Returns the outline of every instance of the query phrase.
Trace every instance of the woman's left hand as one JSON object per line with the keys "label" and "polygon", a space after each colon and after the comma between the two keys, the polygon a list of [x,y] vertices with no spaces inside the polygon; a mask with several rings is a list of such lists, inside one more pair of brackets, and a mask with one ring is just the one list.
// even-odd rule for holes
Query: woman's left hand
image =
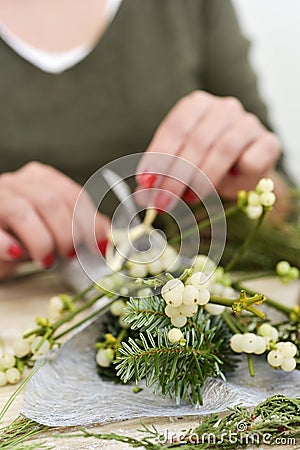
{"label": "woman's left hand", "polygon": [[[159,157],[155,158],[149,153],[164,153],[181,157],[200,169],[206,175],[222,197],[230,199],[234,198],[239,189],[252,189],[260,178],[269,174],[274,167],[280,153],[280,144],[278,138],[272,133],[266,129],[256,116],[246,111],[236,98],[228,97],[218,97],[203,91],[196,91],[181,99],[171,110],[158,128],[138,168],[137,182],[140,188],[156,187],[167,192],[158,195],[155,201],[155,206],[159,209],[169,209],[167,191],[181,197],[187,197],[189,193],[187,186],[193,187],[193,168],[184,172],[184,183],[174,179],[179,175],[182,179],[181,161],[166,161]],[[156,172],[166,174],[165,176],[156,176]]]}

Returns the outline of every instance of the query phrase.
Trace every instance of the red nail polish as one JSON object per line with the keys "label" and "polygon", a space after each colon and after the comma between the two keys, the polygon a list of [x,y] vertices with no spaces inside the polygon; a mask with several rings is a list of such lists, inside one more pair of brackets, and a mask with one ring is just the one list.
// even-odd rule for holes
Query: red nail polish
{"label": "red nail polish", "polygon": [[102,240],[97,242],[98,247],[102,255],[105,256],[108,243],[108,239],[106,238],[102,239]]}
{"label": "red nail polish", "polygon": [[19,245],[14,243],[9,246],[7,252],[11,257],[15,259],[19,259],[21,258],[23,254],[23,250],[22,249]]}
{"label": "red nail polish", "polygon": [[146,171],[137,176],[139,185],[144,188],[151,188],[153,187],[155,182],[157,179],[157,175],[153,173],[150,173]]}
{"label": "red nail polish", "polygon": [[199,200],[199,199],[195,192],[192,189],[188,188],[187,188],[184,193],[183,196],[183,200],[188,204],[193,204],[200,201]]}
{"label": "red nail polish", "polygon": [[76,255],[76,253],[75,248],[72,248],[67,255],[69,259],[70,258],[71,259],[75,257]]}
{"label": "red nail polish", "polygon": [[230,175],[234,177],[240,175],[240,172],[238,168],[234,165],[234,167],[233,165],[229,172]]}
{"label": "red nail polish", "polygon": [[45,269],[47,269],[53,266],[55,261],[55,255],[52,253],[51,253],[42,260],[42,265],[43,265]]}
{"label": "red nail polish", "polygon": [[154,205],[157,212],[161,213],[166,211],[170,205],[172,199],[170,195],[169,194],[165,192],[160,192],[162,193],[159,193],[155,201],[155,205]]}

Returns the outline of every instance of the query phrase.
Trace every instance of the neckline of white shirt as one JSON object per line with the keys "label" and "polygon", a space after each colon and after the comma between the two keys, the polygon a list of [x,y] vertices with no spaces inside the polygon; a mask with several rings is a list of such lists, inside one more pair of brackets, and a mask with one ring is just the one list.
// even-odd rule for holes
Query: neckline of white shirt
{"label": "neckline of white shirt", "polygon": [[[88,56],[95,47],[96,46],[83,45],[67,51],[59,52],[48,52],[34,47],[28,44],[16,36],[0,22],[0,37],[21,57],[45,72],[54,74],[58,74],[74,66]],[[107,3],[105,13],[106,26],[108,26],[113,20],[121,4],[122,0],[107,0]]]}

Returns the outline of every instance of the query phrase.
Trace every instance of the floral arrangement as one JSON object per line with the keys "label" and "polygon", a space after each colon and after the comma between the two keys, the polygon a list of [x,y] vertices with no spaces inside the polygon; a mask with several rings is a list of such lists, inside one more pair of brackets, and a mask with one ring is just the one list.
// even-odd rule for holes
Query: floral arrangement
{"label": "floral arrangement", "polygon": [[[248,279],[271,274],[278,277],[284,284],[299,279],[299,267],[285,260],[276,259],[273,269],[253,274],[242,274],[236,269],[259,234],[263,221],[275,203],[274,185],[271,179],[260,179],[254,191],[238,193],[237,204],[225,210],[225,216],[244,214],[253,225],[245,240],[232,253],[226,264],[218,266],[204,254],[198,255],[187,268],[178,257],[176,246],[178,238],[173,236],[158,259],[144,260],[137,255],[133,260],[119,261],[111,251],[108,255],[115,272],[75,295],[60,294],[50,299],[48,318],[36,317],[36,327],[27,330],[13,343],[13,353],[3,354],[0,358],[0,386],[18,383],[26,368],[32,368],[37,360],[53,348],[59,346],[63,337],[84,323],[103,313],[103,326],[95,345],[95,359],[100,377],[122,383],[133,381],[137,384],[134,388],[137,393],[140,389],[138,383],[143,379],[147,386],[153,386],[155,394],[174,398],[177,405],[185,399],[195,405],[202,404],[201,387],[207,377],[225,377],[228,372],[233,370],[241,357],[247,357],[250,377],[255,375],[253,355],[266,359],[267,370],[281,370],[288,372],[300,369],[300,306],[292,308],[268,298],[262,293],[253,292],[245,287],[243,282]],[[137,239],[152,228],[152,224],[156,217],[156,211],[148,209],[143,224],[132,230],[133,239]],[[259,307],[263,303],[282,312],[286,319],[274,324]],[[90,310],[104,296],[110,299],[106,305]],[[121,272],[134,280],[125,284]],[[199,230],[209,225],[205,219],[199,223]]]}

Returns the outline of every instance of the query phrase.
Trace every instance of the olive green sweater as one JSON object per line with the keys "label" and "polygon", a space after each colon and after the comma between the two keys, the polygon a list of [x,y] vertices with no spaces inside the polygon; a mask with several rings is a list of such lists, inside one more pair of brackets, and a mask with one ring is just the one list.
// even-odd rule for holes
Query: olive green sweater
{"label": "olive green sweater", "polygon": [[16,169],[30,160],[36,160],[51,164],[82,183],[100,166],[117,157],[146,149],[157,126],[178,99],[196,89],[204,89],[219,96],[230,95],[239,98],[247,110],[256,114],[267,125],[266,110],[257,92],[255,76],[247,60],[248,42],[241,34],[231,2],[227,0],[124,0],[117,15],[101,40],[88,57],[72,68],[60,74],[45,73],[20,57],[4,42],[0,40],[0,172]]}

